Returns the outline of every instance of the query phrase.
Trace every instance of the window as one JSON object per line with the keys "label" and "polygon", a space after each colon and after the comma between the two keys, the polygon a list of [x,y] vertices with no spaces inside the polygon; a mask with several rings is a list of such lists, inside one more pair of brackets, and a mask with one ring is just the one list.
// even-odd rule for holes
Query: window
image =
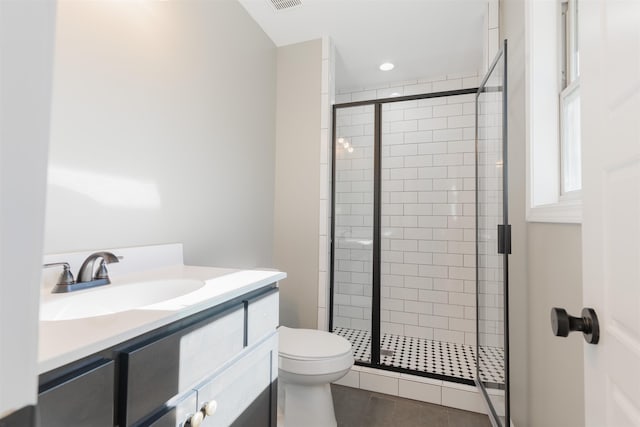
{"label": "window", "polygon": [[578,7],[577,0],[565,0],[560,3],[561,11],[561,35],[562,61],[561,66],[562,88],[565,89],[578,80],[579,76],[579,61],[578,38],[578,19],[577,21]]}
{"label": "window", "polygon": [[537,222],[580,223],[582,218],[580,192],[582,186],[581,166],[580,119],[580,66],[578,28],[579,21],[578,0],[525,1],[526,75],[527,176],[527,220]]}
{"label": "window", "polygon": [[560,94],[560,123],[561,129],[560,133],[561,185],[561,197],[576,196],[575,192],[581,190],[581,154],[580,119],[579,65],[578,34],[578,4],[577,0],[561,1],[561,46],[562,50],[561,73],[562,90]]}

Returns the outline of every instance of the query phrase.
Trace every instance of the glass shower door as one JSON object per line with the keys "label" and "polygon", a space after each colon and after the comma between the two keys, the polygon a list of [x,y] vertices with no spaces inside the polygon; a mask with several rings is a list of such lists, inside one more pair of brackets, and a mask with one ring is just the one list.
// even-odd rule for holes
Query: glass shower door
{"label": "glass shower door", "polygon": [[372,305],[374,270],[374,180],[375,122],[374,105],[361,105],[336,109],[334,118],[333,175],[333,213],[334,223],[332,241],[332,278],[333,288],[331,310],[331,331],[348,339],[352,344],[356,361],[367,363],[371,363]]}
{"label": "glass shower door", "polygon": [[507,86],[506,67],[506,41],[495,59],[476,96],[476,277],[477,317],[477,336],[476,357],[477,361],[476,382],[490,410],[490,416],[497,426],[509,426],[508,336],[508,255],[510,251],[510,228],[508,224],[507,197],[506,90]]}

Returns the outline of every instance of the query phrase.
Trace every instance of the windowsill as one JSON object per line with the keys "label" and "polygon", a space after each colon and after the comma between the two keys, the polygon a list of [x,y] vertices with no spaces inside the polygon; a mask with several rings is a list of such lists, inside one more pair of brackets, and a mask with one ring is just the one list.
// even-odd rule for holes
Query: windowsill
{"label": "windowsill", "polygon": [[553,204],[541,205],[533,207],[528,207],[527,212],[527,222],[563,223],[582,224],[582,201],[579,199],[565,199]]}

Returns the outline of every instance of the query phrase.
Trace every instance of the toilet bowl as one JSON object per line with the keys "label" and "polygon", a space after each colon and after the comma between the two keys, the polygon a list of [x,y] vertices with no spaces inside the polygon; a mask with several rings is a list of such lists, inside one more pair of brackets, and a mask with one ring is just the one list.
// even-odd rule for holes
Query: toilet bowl
{"label": "toilet bowl", "polygon": [[296,329],[279,327],[279,370],[278,427],[332,427],[337,426],[331,393],[330,384],[346,375],[354,363],[351,344],[348,340],[328,332],[306,329]]}

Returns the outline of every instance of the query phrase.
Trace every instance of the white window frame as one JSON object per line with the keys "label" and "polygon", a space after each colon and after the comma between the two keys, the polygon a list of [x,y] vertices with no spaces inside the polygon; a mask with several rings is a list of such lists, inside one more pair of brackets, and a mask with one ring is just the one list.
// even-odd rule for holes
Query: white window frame
{"label": "white window frame", "polygon": [[525,69],[526,91],[526,147],[527,157],[526,186],[527,222],[582,223],[582,202],[578,191],[562,194],[561,152],[560,95],[563,85],[562,77],[559,72],[563,59],[561,14],[559,1],[525,1],[525,52],[526,64]]}
{"label": "white window frame", "polygon": [[565,138],[565,125],[564,120],[565,116],[564,111],[565,100],[574,96],[580,97],[580,85],[579,78],[578,78],[572,82],[564,89],[562,91],[559,98],[560,106],[559,105],[560,113],[560,149],[561,153],[560,155],[561,159],[560,166],[560,178],[561,182],[560,187],[560,200],[575,200],[581,198],[581,189],[567,191],[564,186],[565,178],[565,170],[563,161],[564,145],[566,143]]}
{"label": "white window frame", "polygon": [[567,128],[564,120],[566,116],[564,108],[568,99],[574,97],[580,98],[579,54],[574,56],[575,51],[577,54],[578,41],[576,32],[577,20],[577,0],[560,0],[561,12],[567,16],[561,17],[561,28],[559,34],[559,42],[561,43],[562,61],[561,73],[562,89],[559,96],[560,108],[560,143],[561,157],[560,168],[561,172],[560,199],[564,199],[575,200],[581,197],[580,189],[567,191],[565,188],[565,172],[563,154],[565,151],[565,139]]}

